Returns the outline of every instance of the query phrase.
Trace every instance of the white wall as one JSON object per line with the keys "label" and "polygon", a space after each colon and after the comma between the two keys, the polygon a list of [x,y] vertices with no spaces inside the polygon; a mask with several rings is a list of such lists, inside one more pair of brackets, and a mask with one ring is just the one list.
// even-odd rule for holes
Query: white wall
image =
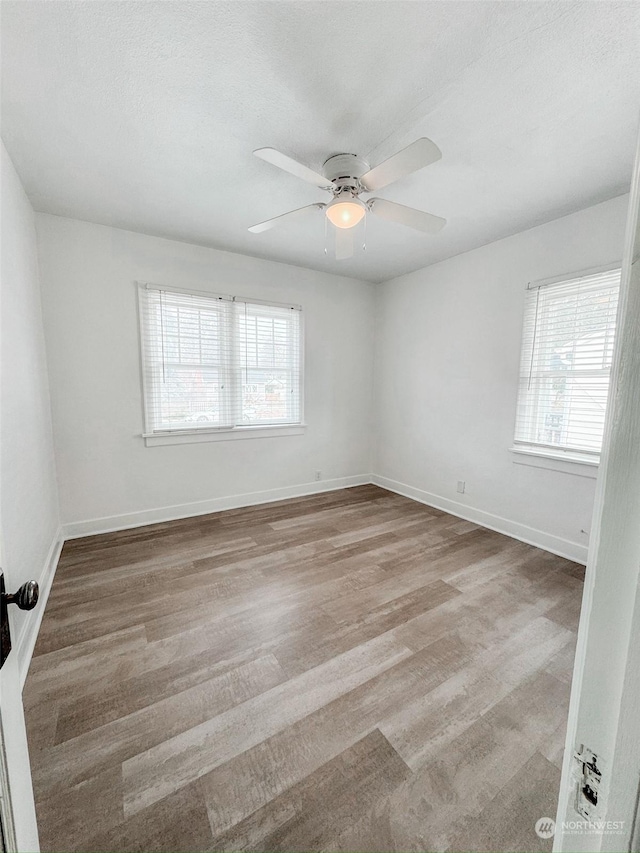
{"label": "white wall", "polygon": [[[535,461],[512,454],[525,288],[529,281],[582,270],[622,259],[627,201],[626,195],[380,285],[377,313],[374,417],[377,427],[373,469],[378,476],[378,482],[584,562],[593,505],[596,479],[577,475],[596,472],[581,466],[564,466],[574,474],[516,463]],[[465,495],[455,492],[458,480],[466,481]]]}
{"label": "white wall", "polygon": [[[1,154],[2,206],[2,225],[0,309],[0,517],[4,568],[10,593],[31,577],[38,580],[44,592],[51,581],[60,543],[59,519],[48,382],[40,294],[34,213],[3,144]],[[11,607],[14,649],[18,652],[23,678],[35,638],[35,629],[42,607],[28,614]]]}
{"label": "white wall", "polygon": [[[335,485],[367,481],[371,468],[370,431],[375,287],[365,282],[50,215],[37,215],[37,225],[62,519],[68,534],[79,534],[231,506],[230,496],[250,496],[235,503],[259,501]],[[308,425],[305,435],[147,447],[140,436],[143,431],[136,280],[302,304],[306,338],[305,419]],[[322,483],[314,483],[315,470],[322,471]]]}

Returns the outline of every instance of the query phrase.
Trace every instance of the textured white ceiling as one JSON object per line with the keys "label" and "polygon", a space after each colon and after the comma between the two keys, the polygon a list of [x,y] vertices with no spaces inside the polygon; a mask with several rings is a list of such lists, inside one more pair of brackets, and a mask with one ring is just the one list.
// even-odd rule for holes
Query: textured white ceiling
{"label": "textured white ceiling", "polygon": [[[36,210],[97,222],[376,281],[395,276],[625,192],[629,184],[640,100],[640,2],[407,2],[403,0],[351,2],[88,2],[3,0],[2,5],[3,137]],[[327,156],[341,152],[357,153],[374,164],[423,134],[432,138],[444,152],[438,163],[385,189],[379,195],[447,217],[449,224],[439,235],[429,236],[368,216],[367,250],[339,263],[324,254],[324,223],[321,215],[258,235],[247,233],[248,225],[329,196],[251,156],[254,148],[271,145],[319,170]]]}

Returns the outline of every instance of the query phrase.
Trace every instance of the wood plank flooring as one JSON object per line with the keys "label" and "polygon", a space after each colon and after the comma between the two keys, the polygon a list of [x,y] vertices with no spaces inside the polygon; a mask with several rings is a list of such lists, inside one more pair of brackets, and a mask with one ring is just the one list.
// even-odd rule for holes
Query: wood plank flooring
{"label": "wood plank flooring", "polygon": [[42,851],[532,851],[552,849],[533,832],[538,817],[555,815],[583,573],[581,566],[373,486],[361,487],[71,541],[65,545],[25,689],[25,705]]}

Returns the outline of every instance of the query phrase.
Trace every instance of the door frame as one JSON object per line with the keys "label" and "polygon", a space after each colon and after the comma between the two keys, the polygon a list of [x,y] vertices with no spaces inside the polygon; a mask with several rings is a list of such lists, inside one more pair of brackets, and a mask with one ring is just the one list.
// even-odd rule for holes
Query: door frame
{"label": "door frame", "polygon": [[18,849],[17,845],[13,810],[10,797],[10,793],[8,771],[5,747],[4,732],[1,718],[0,721],[0,830],[2,837],[0,840],[1,849],[10,853]]}
{"label": "door frame", "polygon": [[[624,249],[617,331],[605,431],[595,501],[576,653],[557,815],[554,851],[631,851],[638,838],[638,799],[640,792],[640,740],[637,721],[640,702],[640,141],[639,135],[630,195]],[[574,757],[583,745],[597,755],[602,776],[597,801],[588,820],[622,822],[624,827],[575,825],[585,819],[575,808],[583,765]]]}

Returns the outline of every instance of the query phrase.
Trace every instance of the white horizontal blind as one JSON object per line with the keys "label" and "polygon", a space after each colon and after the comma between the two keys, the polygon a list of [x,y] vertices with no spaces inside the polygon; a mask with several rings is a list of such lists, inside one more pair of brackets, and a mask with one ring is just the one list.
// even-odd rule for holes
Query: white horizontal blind
{"label": "white horizontal blind", "polygon": [[524,325],[515,439],[516,444],[597,459],[601,449],[615,334],[617,304],[621,273],[620,269],[612,269],[529,288],[527,292]]}
{"label": "white horizontal blind", "polygon": [[234,305],[235,311],[235,338],[237,342],[237,365],[241,375],[236,387],[237,399],[234,407],[240,416],[240,423],[257,424],[299,423],[301,418],[300,405],[300,326],[301,312],[279,306],[236,301]]}
{"label": "white horizontal blind", "polygon": [[140,285],[140,313],[147,434],[213,429],[232,429],[252,426],[301,423],[301,311],[295,307],[253,302],[234,297],[197,294],[145,285]]}

